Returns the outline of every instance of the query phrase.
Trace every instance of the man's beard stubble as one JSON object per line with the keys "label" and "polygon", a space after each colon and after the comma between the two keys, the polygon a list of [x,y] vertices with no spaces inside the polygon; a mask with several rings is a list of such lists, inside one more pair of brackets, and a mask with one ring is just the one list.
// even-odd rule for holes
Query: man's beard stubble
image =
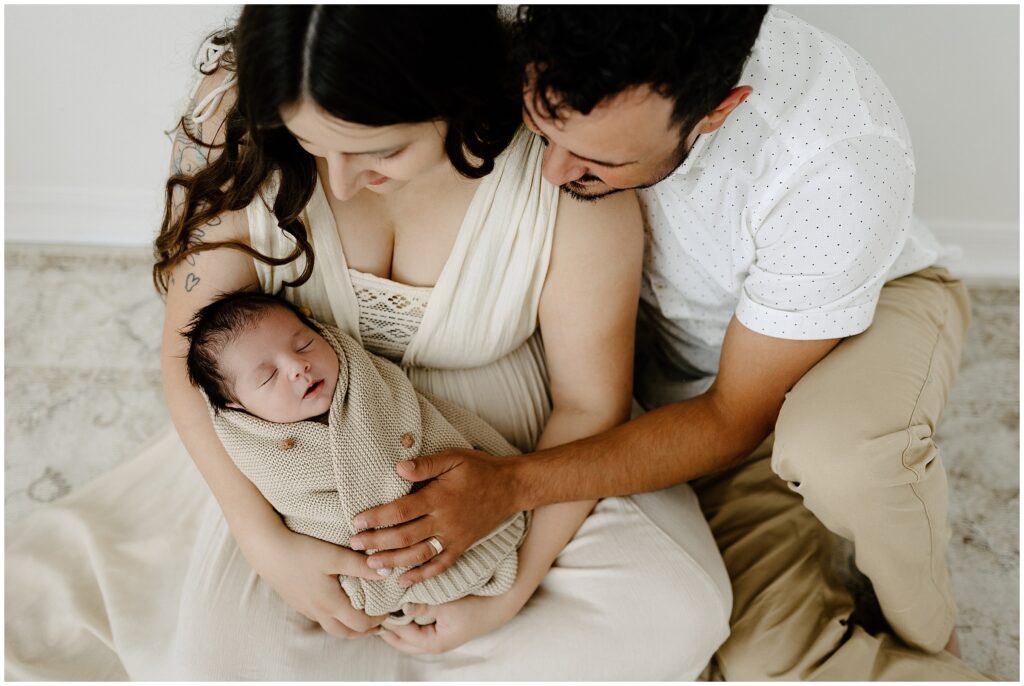
{"label": "man's beard stubble", "polygon": [[657,179],[634,186],[625,188],[612,188],[598,193],[588,194],[585,187],[581,182],[604,181],[598,177],[590,174],[583,175],[580,179],[561,185],[560,190],[574,200],[584,202],[595,202],[601,199],[625,190],[633,190],[646,189],[659,183],[674,173],[686,160],[693,146],[687,147],[684,140],[677,149],[672,161],[665,172],[657,175]]}

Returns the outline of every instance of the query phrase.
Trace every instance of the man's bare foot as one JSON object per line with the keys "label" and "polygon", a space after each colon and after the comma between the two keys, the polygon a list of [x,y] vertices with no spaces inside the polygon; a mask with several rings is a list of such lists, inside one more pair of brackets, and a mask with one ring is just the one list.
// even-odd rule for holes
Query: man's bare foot
{"label": "man's bare foot", "polygon": [[955,626],[944,649],[946,651],[958,658],[962,658],[959,643],[958,636]]}

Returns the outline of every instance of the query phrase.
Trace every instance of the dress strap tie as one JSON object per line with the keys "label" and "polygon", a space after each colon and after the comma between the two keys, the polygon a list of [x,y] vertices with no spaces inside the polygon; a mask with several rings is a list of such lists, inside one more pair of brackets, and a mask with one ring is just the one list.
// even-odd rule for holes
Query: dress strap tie
{"label": "dress strap tie", "polygon": [[[202,123],[211,117],[219,106],[225,92],[234,86],[238,80],[236,72],[231,72],[223,82],[207,94],[202,100],[198,102],[189,116],[192,122],[196,124]],[[212,74],[220,65],[221,58],[230,48],[230,43],[216,43],[215,40],[224,40],[216,36],[212,36],[206,40],[198,52],[195,62],[195,67],[204,75]],[[198,79],[190,95],[190,100],[194,99],[203,80]]]}

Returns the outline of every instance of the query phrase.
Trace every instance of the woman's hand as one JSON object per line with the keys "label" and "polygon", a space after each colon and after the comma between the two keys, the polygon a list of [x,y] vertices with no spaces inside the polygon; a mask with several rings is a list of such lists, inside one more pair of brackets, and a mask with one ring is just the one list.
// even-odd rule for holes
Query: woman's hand
{"label": "woman's hand", "polygon": [[242,551],[259,574],[288,605],[311,620],[319,623],[326,632],[342,638],[358,638],[373,634],[387,615],[373,617],[353,608],[349,599],[340,586],[338,574],[380,581],[380,576],[366,565],[366,556],[339,546],[293,532],[281,526],[279,531],[258,537],[258,543]]}
{"label": "woman's hand", "polygon": [[524,603],[511,591],[503,595],[491,597],[470,596],[438,606],[431,606],[419,604],[408,604],[403,607],[405,614],[417,617],[431,617],[436,623],[423,626],[412,623],[405,625],[384,624],[377,635],[394,648],[408,654],[438,654],[449,651],[473,639],[491,632],[508,622],[519,610]]}

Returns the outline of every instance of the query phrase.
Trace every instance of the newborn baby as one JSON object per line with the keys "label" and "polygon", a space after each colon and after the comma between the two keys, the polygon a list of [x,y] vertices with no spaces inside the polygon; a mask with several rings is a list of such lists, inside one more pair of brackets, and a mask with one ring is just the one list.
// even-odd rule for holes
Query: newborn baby
{"label": "newborn baby", "polygon": [[[335,327],[315,323],[285,299],[260,293],[227,294],[198,311],[184,335],[189,341],[187,364],[190,381],[202,390],[208,402],[215,429],[230,457],[283,517],[291,530],[344,546],[357,531],[351,524],[354,515],[407,494],[412,485],[395,474],[395,463],[450,448],[473,448],[497,455],[519,454],[497,431],[475,415],[451,403],[417,393],[399,366],[365,351],[361,345]],[[528,528],[527,513],[518,513],[464,553],[452,567],[436,577],[403,589],[396,580],[407,568],[399,568],[378,582],[343,576],[340,583],[355,607],[373,615],[397,613],[405,602],[436,605],[470,595],[498,595],[507,591],[516,578],[518,549]]]}

